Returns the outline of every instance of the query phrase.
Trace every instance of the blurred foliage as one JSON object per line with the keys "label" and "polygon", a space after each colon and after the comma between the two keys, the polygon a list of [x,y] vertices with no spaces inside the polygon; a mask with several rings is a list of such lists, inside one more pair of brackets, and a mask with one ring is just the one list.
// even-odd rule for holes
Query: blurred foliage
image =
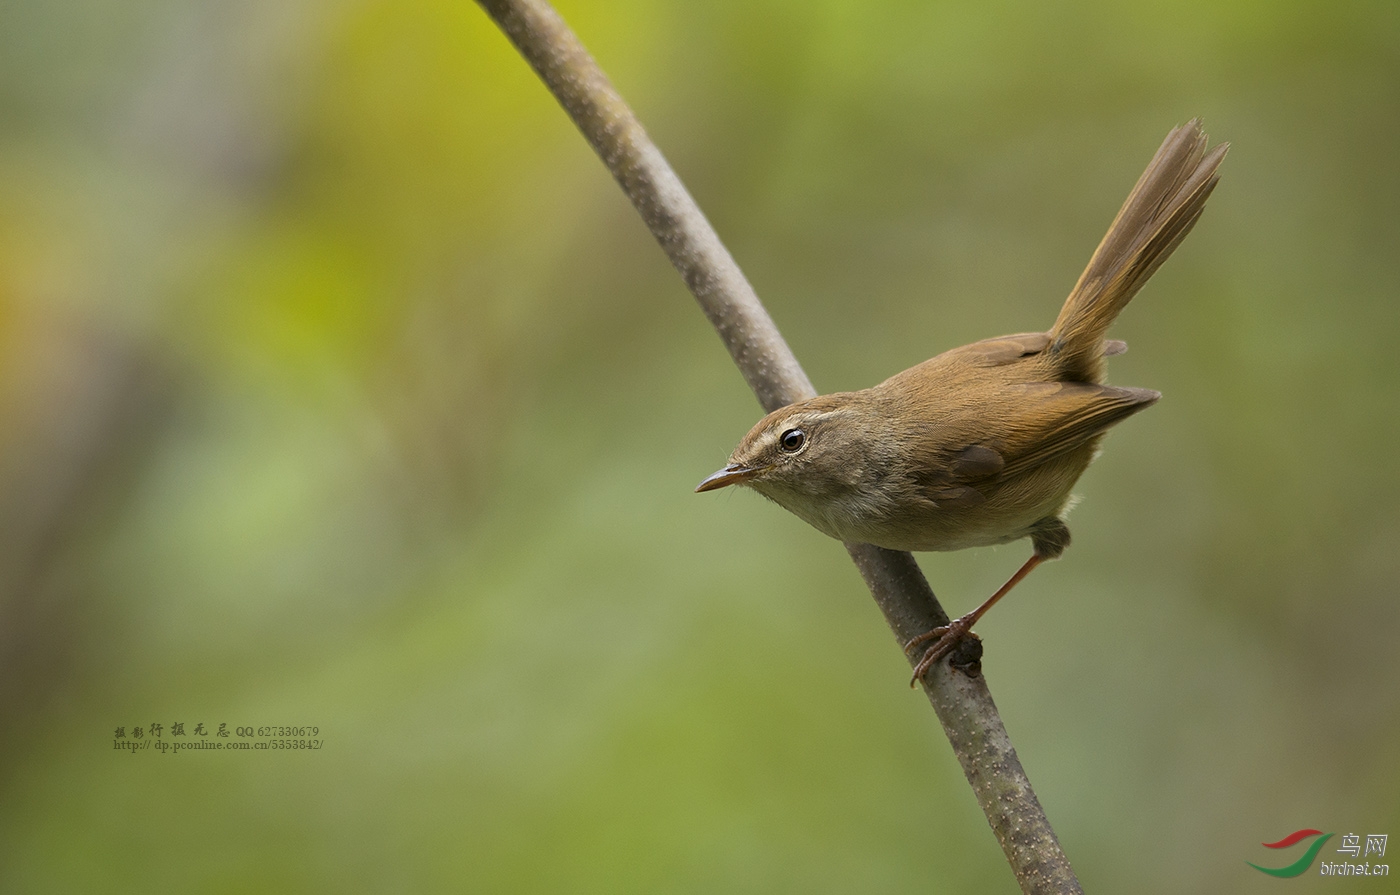
{"label": "blurred foliage", "polygon": [[[534,77],[472,2],[13,2],[0,10],[0,891],[35,892],[164,890],[701,892],[1014,891],[1014,884],[933,718],[842,549],[750,494],[691,495],[759,414],[737,374],[631,209]],[[1400,261],[1400,7],[1388,2],[655,2],[559,4],[706,208],[821,389],[860,388],[957,343],[1047,325],[1128,188],[1168,128],[1198,113],[1234,149],[1204,222],[1114,329],[1133,349],[1113,364],[1112,381],[1162,389],[1164,402],[1118,431],[1080,488],[1075,547],[984,622],[988,674],[1031,777],[1090,891],[1265,892],[1259,843],[1304,828],[1398,833],[1400,464],[1396,464]],[[115,727],[315,724],[327,743],[316,753],[132,755],[109,746]],[[951,610],[970,608],[1024,558],[1019,546],[921,558]]]}

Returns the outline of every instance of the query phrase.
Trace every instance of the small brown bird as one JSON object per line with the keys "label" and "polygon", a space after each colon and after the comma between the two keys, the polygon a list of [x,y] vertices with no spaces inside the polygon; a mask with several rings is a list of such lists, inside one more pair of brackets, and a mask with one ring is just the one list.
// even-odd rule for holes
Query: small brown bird
{"label": "small brown bird", "polygon": [[1125,351],[1125,343],[1104,340],[1111,322],[1191,230],[1216,184],[1228,143],[1206,150],[1207,139],[1197,119],[1172,130],[1136,184],[1048,332],[1002,336],[950,350],[864,390],[826,395],[788,405],[763,417],[739,443],[726,466],[700,483],[696,491],[746,484],[833,538],[905,551],[946,551],[1031,538],[1033,555],[997,592],[971,613],[911,640],[908,651],[930,643],[915,670],[915,681],[968,635],[975,621],[1041,562],[1059,557],[1071,540],[1064,517],[1072,501],[1071,489],[1093,459],[1106,429],[1157,401],[1158,391],[1104,385],[1105,358]]}

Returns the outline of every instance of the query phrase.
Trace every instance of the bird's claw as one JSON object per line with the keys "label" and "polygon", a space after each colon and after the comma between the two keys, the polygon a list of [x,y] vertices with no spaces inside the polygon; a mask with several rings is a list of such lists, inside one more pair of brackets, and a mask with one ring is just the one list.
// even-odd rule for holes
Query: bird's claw
{"label": "bird's claw", "polygon": [[910,654],[917,647],[932,640],[937,641],[928,647],[914,669],[910,684],[912,689],[932,666],[950,654],[966,637],[975,636],[971,631],[973,621],[966,616],[953,621],[949,625],[937,627],[911,640],[905,647],[906,654]]}
{"label": "bird's claw", "polygon": [[916,648],[933,640],[943,637],[950,629],[950,625],[941,625],[933,628],[911,639],[904,647],[904,651],[906,655],[912,655]]}

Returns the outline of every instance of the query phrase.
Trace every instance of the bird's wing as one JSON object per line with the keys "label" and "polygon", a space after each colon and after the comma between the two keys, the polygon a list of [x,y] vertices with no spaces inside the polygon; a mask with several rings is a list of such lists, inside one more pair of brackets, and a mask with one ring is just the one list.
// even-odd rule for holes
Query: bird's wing
{"label": "bird's wing", "polygon": [[1007,384],[977,403],[969,403],[928,428],[925,438],[917,439],[924,457],[916,474],[923,492],[941,506],[974,506],[984,501],[987,486],[1024,472],[1083,445],[1114,424],[1155,402],[1161,396],[1156,391],[1077,382]]}
{"label": "bird's wing", "polygon": [[1116,423],[1156,402],[1161,394],[1151,389],[1128,388],[1081,382],[1021,383],[1008,389],[1008,395],[1025,409],[1013,417],[1022,423],[1009,432],[1000,448],[1005,462],[999,474],[1003,477],[1012,476],[1037,466],[1055,457],[1078,448]]}

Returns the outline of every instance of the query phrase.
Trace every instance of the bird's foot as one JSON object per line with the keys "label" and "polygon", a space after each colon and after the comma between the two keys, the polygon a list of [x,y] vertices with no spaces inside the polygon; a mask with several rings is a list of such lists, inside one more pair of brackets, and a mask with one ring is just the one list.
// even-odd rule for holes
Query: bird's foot
{"label": "bird's foot", "polygon": [[936,627],[912,639],[905,647],[906,654],[912,654],[915,649],[932,641],[915,667],[910,684],[911,688],[915,686],[920,678],[935,664],[948,655],[967,638],[977,639],[970,629],[976,620],[976,614],[970,614],[952,621],[948,625]]}

